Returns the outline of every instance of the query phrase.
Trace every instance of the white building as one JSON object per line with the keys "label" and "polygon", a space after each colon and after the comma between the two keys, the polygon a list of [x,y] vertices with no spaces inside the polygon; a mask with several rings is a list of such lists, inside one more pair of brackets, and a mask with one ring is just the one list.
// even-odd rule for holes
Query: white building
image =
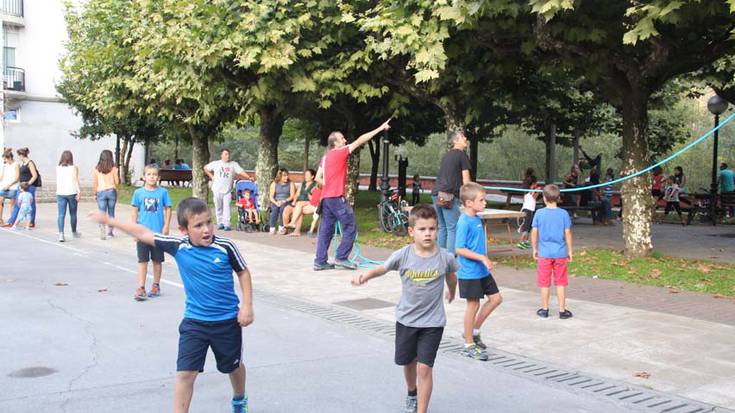
{"label": "white building", "polygon": [[[115,150],[115,137],[110,137],[96,141],[80,140],[73,137],[72,132],[77,131],[81,124],[81,119],[65,104],[56,91],[55,85],[62,78],[58,60],[65,52],[64,44],[68,38],[64,16],[63,0],[0,0],[0,17],[2,21],[2,42],[4,47],[2,55],[3,87],[0,109],[4,107],[3,125],[0,129],[0,147],[14,148],[29,147],[31,159],[35,161],[42,175],[45,189],[49,189],[48,183],[55,181],[54,172],[62,151],[67,149],[73,151],[75,163],[80,167],[80,175],[83,185],[91,183],[91,172],[96,164],[101,150],[106,149]],[[142,170],[142,148],[136,148],[133,156],[135,169]]]}

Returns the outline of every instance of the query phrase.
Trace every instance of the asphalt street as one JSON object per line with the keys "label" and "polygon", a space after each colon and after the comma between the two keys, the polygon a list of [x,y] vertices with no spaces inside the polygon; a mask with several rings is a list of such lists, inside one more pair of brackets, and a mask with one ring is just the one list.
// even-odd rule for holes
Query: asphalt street
{"label": "asphalt street", "polygon": [[[183,311],[184,293],[173,265],[164,266],[163,296],[140,303],[133,301],[136,263],[132,242],[127,255],[107,250],[103,242],[80,241],[60,244],[27,231],[13,232],[2,230],[0,234],[0,321],[0,412],[165,412],[171,409],[178,335],[177,327]],[[393,364],[393,344],[389,338],[375,336],[345,325],[279,306],[276,301],[259,299],[256,293],[254,324],[244,330],[244,357],[248,372],[247,391],[251,401],[251,412],[401,412],[405,395],[401,369]],[[435,384],[431,412],[611,412],[626,411],[627,407],[579,392],[514,375],[459,356],[440,354],[435,365]],[[226,376],[217,373],[211,353],[195,387],[192,412],[229,412],[230,387]]]}

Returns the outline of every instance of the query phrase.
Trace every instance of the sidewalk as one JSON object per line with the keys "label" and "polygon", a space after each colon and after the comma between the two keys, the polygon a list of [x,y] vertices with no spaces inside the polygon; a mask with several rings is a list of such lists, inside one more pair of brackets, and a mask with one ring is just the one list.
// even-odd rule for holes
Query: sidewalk
{"label": "sidewalk", "polygon": [[[609,281],[578,278],[571,282],[569,306],[576,318],[562,321],[555,317],[543,321],[534,315],[539,302],[532,271],[497,268],[496,274],[505,302],[490,318],[483,330],[483,337],[491,347],[572,369],[651,388],[727,408],[735,408],[735,355],[735,300],[718,300],[703,294],[688,293],[670,294],[667,289],[637,286]],[[394,274],[389,274],[359,288],[352,287],[349,280],[356,272],[338,271],[313,272],[311,268],[313,257],[313,239],[230,232],[222,235],[236,239],[252,271],[256,289],[325,305],[346,307],[380,320],[394,320],[394,305],[400,296],[400,283]],[[131,239],[122,236],[110,241],[97,240],[97,228],[83,217],[94,205],[86,203],[80,206],[80,229],[85,236],[80,240],[72,240],[67,245],[84,249],[109,248],[134,260],[134,249]],[[56,205],[43,203],[39,208],[38,228],[31,233],[36,237],[55,242]],[[445,331],[447,337],[460,337],[464,304],[460,300],[447,307],[449,323]],[[390,251],[365,248],[363,254],[377,260],[386,257]],[[130,207],[123,205],[118,207],[118,218],[129,219]],[[635,378],[635,372],[650,372],[650,379]],[[165,267],[164,278],[175,266],[170,264]]]}

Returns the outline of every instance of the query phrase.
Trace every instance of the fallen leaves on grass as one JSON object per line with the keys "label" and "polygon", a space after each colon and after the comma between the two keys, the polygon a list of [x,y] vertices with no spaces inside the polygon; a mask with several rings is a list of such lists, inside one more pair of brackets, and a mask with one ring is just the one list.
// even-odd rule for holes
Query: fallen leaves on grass
{"label": "fallen leaves on grass", "polygon": [[681,292],[680,291],[675,289],[671,289],[670,288],[669,293],[673,294],[677,294]]}
{"label": "fallen leaves on grass", "polygon": [[68,283],[62,282],[58,282],[53,285],[55,286],[68,286]]}
{"label": "fallen leaves on grass", "polygon": [[662,275],[662,271],[658,269],[654,269],[650,271],[648,275],[649,277],[654,279],[658,278]]}
{"label": "fallen leaves on grass", "polygon": [[645,371],[641,371],[634,374],[634,377],[638,377],[640,378],[647,379],[651,377],[651,373]]}
{"label": "fallen leaves on grass", "polygon": [[697,268],[698,268],[698,270],[705,274],[707,274],[711,272],[712,271],[712,267],[711,265],[703,264],[699,264]]}

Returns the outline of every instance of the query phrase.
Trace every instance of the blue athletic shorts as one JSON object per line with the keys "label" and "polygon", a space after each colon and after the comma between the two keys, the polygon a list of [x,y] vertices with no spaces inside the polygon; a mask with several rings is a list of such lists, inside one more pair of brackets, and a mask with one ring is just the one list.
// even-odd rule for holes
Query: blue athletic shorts
{"label": "blue athletic shorts", "polygon": [[218,371],[228,374],[237,369],[241,363],[242,349],[242,329],[236,319],[217,321],[204,321],[184,318],[180,324],[179,329],[180,334],[177,363],[177,371],[196,371],[203,372],[208,348],[211,347],[215,357]]}

